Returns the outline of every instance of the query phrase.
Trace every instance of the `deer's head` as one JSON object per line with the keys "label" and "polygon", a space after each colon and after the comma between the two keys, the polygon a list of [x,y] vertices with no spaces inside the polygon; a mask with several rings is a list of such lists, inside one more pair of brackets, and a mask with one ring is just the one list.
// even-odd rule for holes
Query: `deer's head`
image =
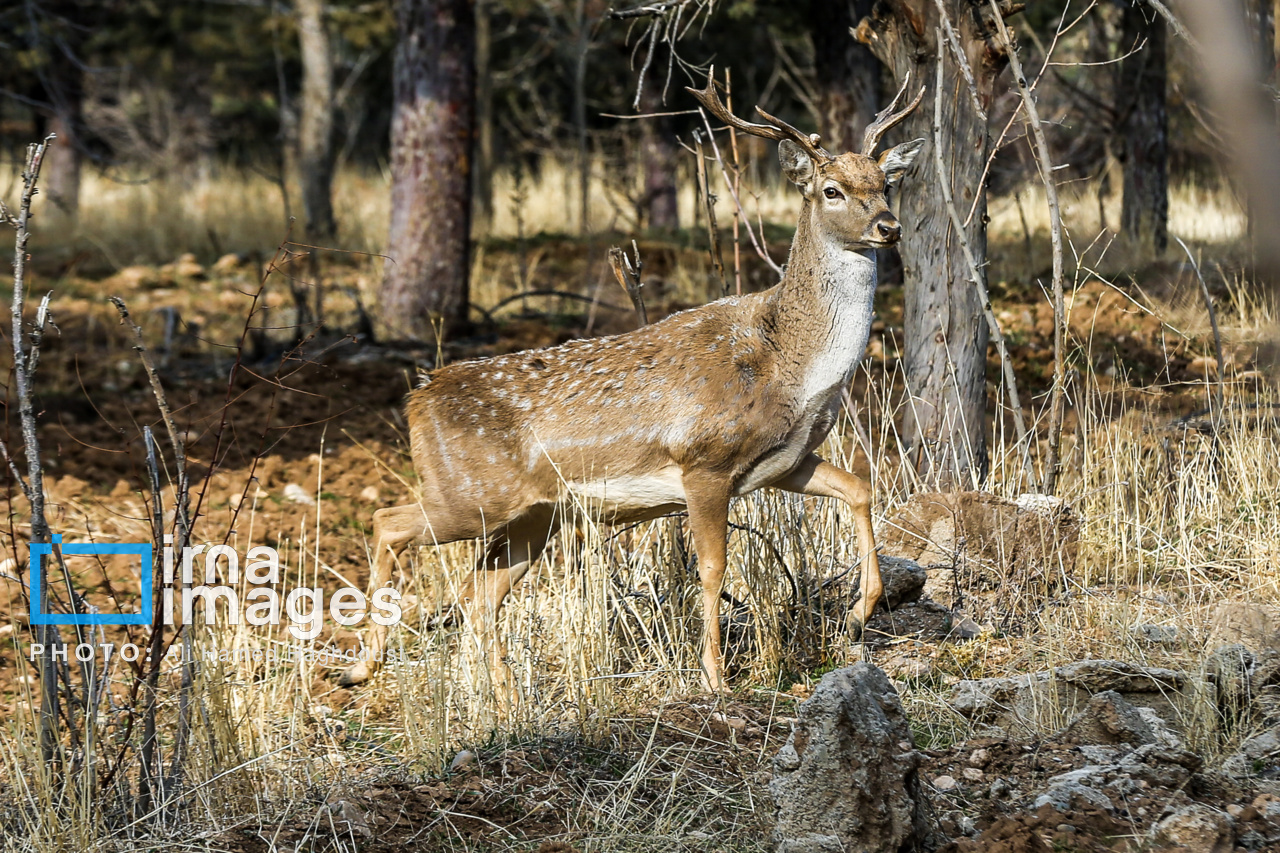
{"label": "deer's head", "polygon": [[913,101],[899,111],[895,111],[906,85],[865,131],[861,153],[849,152],[835,156],[821,148],[819,134],[806,134],[757,107],[757,111],[769,124],[750,123],[733,116],[720,100],[709,77],[706,90],[689,89],[710,113],[730,126],[754,135],[779,141],[779,155],[784,175],[798,187],[807,202],[806,211],[815,235],[848,250],[890,247],[901,237],[901,225],[889,208],[886,191],[900,180],[925,142],[917,139],[887,149],[877,157],[875,151],[883,134],[905,119],[919,105],[924,93],[923,87]]}

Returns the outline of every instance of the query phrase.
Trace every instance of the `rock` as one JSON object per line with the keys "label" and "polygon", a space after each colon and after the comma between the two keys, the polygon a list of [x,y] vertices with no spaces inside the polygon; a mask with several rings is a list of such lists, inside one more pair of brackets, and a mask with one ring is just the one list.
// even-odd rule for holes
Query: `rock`
{"label": "rock", "polygon": [[360,494],[360,498],[367,503],[380,503],[380,493],[377,487],[371,485],[364,488]]}
{"label": "rock", "polygon": [[1234,821],[1227,813],[1200,803],[1193,803],[1176,811],[1153,826],[1149,833],[1149,838],[1154,844],[1185,848],[1196,853],[1231,853],[1234,847]]}
{"label": "rock", "polygon": [[946,608],[926,598],[915,601],[907,602],[886,613],[878,608],[865,628],[863,635],[865,642],[880,643],[903,637],[911,637],[927,641],[936,641],[946,638],[951,630],[953,619],[951,612]]}
{"label": "rock", "polygon": [[467,768],[476,763],[477,757],[473,751],[464,749],[458,752],[451,761],[448,772],[453,773],[458,772]]}
{"label": "rock", "polygon": [[336,829],[341,833],[350,831],[367,838],[372,837],[373,833],[369,825],[370,813],[356,804],[347,799],[329,799],[322,808],[329,813]]}
{"label": "rock", "polygon": [[295,483],[290,483],[285,486],[283,490],[283,496],[285,500],[295,503],[310,506],[315,506],[315,499],[302,487]]}
{"label": "rock", "polygon": [[1080,523],[1068,505],[1056,498],[1040,495],[1021,495],[1015,502],[982,492],[916,493],[884,524],[880,541],[884,555],[911,559],[928,569],[924,594],[951,610],[962,610],[979,622],[1007,627],[1019,624],[1055,591],[1060,579],[1074,571]]}
{"label": "rock", "polygon": [[[883,588],[882,599],[883,605],[891,610],[920,598],[927,580],[927,571],[913,560],[890,556],[880,556],[879,564]],[[856,601],[860,595],[860,576],[856,568],[851,572],[853,593],[849,601]]]}
{"label": "rock", "polygon": [[1206,669],[1209,678],[1216,688],[1219,710],[1224,719],[1239,725],[1251,726],[1260,722],[1265,725],[1280,724],[1280,650],[1265,648],[1255,652],[1242,643],[1218,646],[1208,657]]}
{"label": "rock", "polygon": [[1068,813],[1074,810],[1092,807],[1110,813],[1115,811],[1115,807],[1109,797],[1092,784],[1095,776],[1101,776],[1106,769],[1092,764],[1077,770],[1051,778],[1049,789],[1034,800],[1035,809],[1047,804],[1061,812]]}
{"label": "rock", "polygon": [[883,599],[888,609],[894,609],[906,603],[919,599],[925,587],[928,576],[926,570],[914,561],[898,557],[884,556],[879,559],[879,563],[883,586]]}
{"label": "rock", "polygon": [[248,262],[248,256],[243,256],[236,253],[228,253],[222,255],[213,265],[213,270],[222,273],[226,273],[234,271],[242,265]]}
{"label": "rock", "polygon": [[1224,760],[1221,766],[1222,772],[1235,779],[1244,779],[1252,777],[1280,778],[1280,728],[1274,728],[1249,738],[1243,742],[1238,750]]}
{"label": "rock", "polygon": [[1128,753],[1113,764],[1093,764],[1052,777],[1047,790],[1035,799],[1035,807],[1039,808],[1047,804],[1064,813],[1089,806],[1113,813],[1119,805],[1126,804],[1139,792],[1154,787],[1176,790],[1185,785],[1202,764],[1202,760],[1194,753],[1157,744],[1148,744]]}
{"label": "rock", "polygon": [[937,790],[944,793],[955,791],[958,787],[958,783],[955,778],[949,775],[940,775],[932,780],[931,784]]}
{"label": "rock", "polygon": [[911,748],[912,735],[899,698],[883,672],[866,662],[828,673],[800,709],[790,737],[774,759],[774,774],[769,786],[776,808],[775,840],[779,853],[823,853],[847,850],[887,853],[934,846],[928,805],[917,774],[921,756]]}
{"label": "rock", "polygon": [[1181,634],[1176,626],[1166,626],[1151,624],[1140,624],[1132,627],[1131,632],[1136,639],[1152,645],[1169,646],[1175,646],[1181,641]]}
{"label": "rock", "polygon": [[1151,727],[1135,707],[1114,690],[1108,690],[1094,695],[1083,710],[1075,716],[1055,739],[1070,743],[1096,745],[1126,743],[1136,746],[1158,742]]}
{"label": "rock", "polygon": [[995,726],[1017,739],[1026,739],[1052,729],[1065,717],[1069,719],[1082,711],[1094,694],[1114,690],[1127,702],[1139,708],[1147,708],[1172,727],[1180,723],[1179,705],[1190,700],[1188,679],[1183,673],[1112,660],[1084,660],[1046,671],[1011,677],[960,681],[952,687],[950,702],[953,708],[976,726]]}
{"label": "rock", "polygon": [[1240,644],[1254,653],[1267,650],[1280,651],[1280,608],[1270,605],[1241,602],[1225,602],[1218,605],[1213,612],[1207,648],[1215,650],[1223,646]]}

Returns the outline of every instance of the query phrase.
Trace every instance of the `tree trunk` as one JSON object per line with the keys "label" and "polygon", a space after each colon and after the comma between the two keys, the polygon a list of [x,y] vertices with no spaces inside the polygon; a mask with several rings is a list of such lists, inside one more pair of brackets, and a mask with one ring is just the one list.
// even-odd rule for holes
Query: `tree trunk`
{"label": "tree trunk", "polygon": [[[857,29],[858,37],[892,73],[897,87],[909,78],[912,94],[922,85],[929,87],[925,102],[904,124],[900,137],[927,140],[902,186],[899,210],[904,232],[900,247],[904,265],[905,307],[905,359],[908,400],[901,429],[905,457],[912,462],[925,485],[938,488],[970,488],[987,476],[985,369],[989,333],[978,291],[969,283],[970,273],[929,165],[933,163],[932,108],[937,68],[939,13],[935,0],[879,0]],[[976,0],[944,0],[943,5],[959,38],[976,87],[977,105],[948,45],[943,66],[941,139],[957,208],[970,223],[963,234],[981,271],[986,263],[986,199],[981,177],[991,144],[985,113],[991,102],[994,82],[1007,60],[992,24],[990,4]]]}
{"label": "tree trunk", "polygon": [[1136,0],[1123,8],[1119,48],[1126,57],[1119,63],[1116,90],[1121,99],[1118,128],[1124,161],[1121,231],[1147,252],[1161,252],[1167,244],[1168,194],[1168,114],[1166,102],[1167,63],[1166,58],[1166,23],[1157,13],[1140,0]]}
{"label": "tree trunk", "polygon": [[[644,195],[648,228],[673,231],[679,227],[677,199],[677,179],[678,151],[674,141],[674,132],[668,117],[641,120]],[[642,91],[641,111],[645,113],[664,112],[661,88],[665,79],[665,67],[658,72],[651,74]]]}
{"label": "tree trunk", "polygon": [[494,207],[493,186],[495,163],[494,140],[495,134],[493,106],[492,40],[491,5],[487,0],[479,0],[476,4],[476,67],[477,71],[476,116],[476,151],[474,175],[475,209],[480,233],[487,233],[492,223]]}
{"label": "tree trunk", "polygon": [[399,38],[395,57],[391,155],[392,176],[389,256],[381,297],[384,320],[396,335],[421,340],[432,339],[432,319],[442,320],[450,329],[464,328],[467,320],[471,198],[471,163],[475,85],[475,16],[469,0],[400,0],[397,10]]}
{"label": "tree trunk", "polygon": [[55,113],[48,118],[45,132],[55,134],[58,138],[48,149],[42,175],[44,179],[42,189],[59,213],[73,220],[78,216],[79,194],[82,169],[81,141],[78,136],[78,128],[82,127],[79,91],[73,97],[68,96]]}
{"label": "tree trunk", "polygon": [[336,232],[332,204],[334,101],[334,83],[333,58],[329,36],[324,19],[323,0],[296,0],[295,5],[303,74],[298,142],[299,146],[298,159],[308,242],[315,243],[331,240]]}
{"label": "tree trunk", "polygon": [[856,150],[860,145],[864,129],[870,124],[879,108],[881,66],[868,47],[849,37],[850,30],[872,11],[873,0],[811,0],[810,25],[818,90],[818,131],[822,134],[824,147],[833,152]]}

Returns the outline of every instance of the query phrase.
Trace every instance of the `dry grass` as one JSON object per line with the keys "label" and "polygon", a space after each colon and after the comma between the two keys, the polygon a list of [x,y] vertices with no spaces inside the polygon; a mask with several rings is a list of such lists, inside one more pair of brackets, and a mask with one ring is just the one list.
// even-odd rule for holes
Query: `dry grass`
{"label": "dry grass", "polygon": [[[628,742],[624,771],[582,783],[578,809],[563,816],[567,829],[588,852],[667,848],[703,825],[719,826],[717,850],[764,850],[758,815],[768,814],[756,776],[787,732],[782,725],[737,773],[706,773],[697,747],[661,746],[646,727],[657,710],[698,692],[699,606],[679,521],[661,520],[620,532],[587,525],[559,535],[501,614],[500,628],[517,682],[518,701],[512,704],[493,687],[479,647],[490,641],[468,629],[428,631],[437,602],[449,599],[476,556],[472,542],[419,549],[402,582],[414,602],[392,642],[404,657],[364,690],[362,703],[336,710],[329,706],[331,686],[313,664],[261,667],[244,662],[202,667],[187,822],[212,836],[247,820],[264,827],[315,806],[316,792],[356,791],[394,770],[418,779],[437,778],[458,746],[567,735],[586,743]],[[943,742],[966,737],[967,729],[947,708],[946,690],[958,678],[1021,673],[1086,657],[1117,657],[1203,673],[1208,613],[1222,600],[1280,603],[1280,448],[1274,424],[1259,418],[1276,399],[1257,379],[1233,379],[1217,437],[1168,428],[1167,388],[1135,392],[1119,377],[1095,374],[1091,339],[1078,340],[1081,375],[1072,395],[1078,422],[1064,443],[1063,496],[1085,519],[1078,572],[1024,638],[984,635],[967,644],[938,643],[921,651],[935,663],[932,675],[903,683],[903,696],[923,742]],[[730,615],[753,630],[730,631],[729,665],[734,686],[765,706],[792,684],[813,682],[824,666],[864,654],[810,606],[797,608],[779,556],[799,586],[817,589],[857,560],[845,513],[836,503],[767,492],[734,501],[728,593],[743,606]],[[222,250],[272,247],[283,227],[278,191],[259,178],[225,177],[188,186],[121,186],[90,179],[79,236],[117,266],[171,258],[216,240]],[[192,830],[130,823],[44,775],[34,753],[34,719],[25,713],[3,723],[0,774],[14,796],[0,807],[7,851],[123,850],[192,838]],[[864,422],[865,440],[847,417],[823,450],[837,464],[868,464],[877,482],[876,522],[893,513],[913,484],[894,460],[893,418]],[[316,535],[327,510],[323,476],[314,484],[315,514],[294,530],[265,530],[253,511],[238,525],[233,547],[278,541],[292,584],[332,584],[328,542]],[[385,219],[385,178],[343,173],[338,182],[344,246],[378,251]],[[1228,243],[1240,236],[1241,216],[1229,199],[1187,186],[1175,192],[1172,230],[1200,244]],[[541,230],[575,230],[577,220],[564,203],[566,174],[551,166],[525,192],[521,216]],[[1220,320],[1232,345],[1255,346],[1276,320],[1246,282],[1234,281],[1232,305]],[[279,629],[218,624],[195,634],[196,648],[268,647],[289,641]],[[1150,306],[1193,347],[1207,351],[1208,320],[1193,299]],[[1226,751],[1241,734],[1223,735],[1207,702],[1187,710],[1191,742],[1212,756]],[[1027,490],[998,419],[991,439],[997,466],[989,489],[1010,495]],[[895,368],[873,359],[858,413],[891,411]],[[1176,626],[1183,641],[1172,649],[1146,646],[1130,630],[1139,623]],[[992,204],[993,234],[1017,242],[1021,221],[1007,199]],[[1087,194],[1065,208],[1074,234],[1097,232]],[[791,219],[795,198],[779,189],[760,198],[766,218]],[[481,846],[459,837],[440,849],[531,849],[493,836]],[[120,512],[113,532],[125,540],[147,536],[144,524]],[[498,202],[493,234],[511,236],[519,229],[509,206]],[[318,827],[309,849],[356,849]],[[166,677],[164,716],[172,722],[174,689]],[[498,179],[499,198],[514,194],[510,175]],[[109,740],[113,721],[105,714],[95,724]],[[681,213],[689,215],[693,199],[684,193]],[[603,192],[592,202],[616,210]],[[621,211],[608,227],[627,227]],[[698,290],[697,274],[681,287]]]}

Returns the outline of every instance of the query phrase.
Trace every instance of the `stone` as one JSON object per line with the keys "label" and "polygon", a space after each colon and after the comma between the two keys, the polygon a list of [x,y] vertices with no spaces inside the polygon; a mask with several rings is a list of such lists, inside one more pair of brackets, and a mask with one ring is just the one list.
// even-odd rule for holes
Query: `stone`
{"label": "stone", "polygon": [[848,850],[891,853],[932,849],[938,845],[931,826],[930,809],[919,778],[920,754],[911,748],[912,734],[899,697],[882,671],[865,662],[828,673],[799,710],[789,738],[774,759],[774,774],[768,786],[776,807],[775,844],[779,853],[823,853]]}
{"label": "stone", "polygon": [[283,490],[283,496],[285,500],[302,505],[309,506],[314,506],[316,502],[314,498],[301,486],[295,483],[288,483]]}
{"label": "stone", "polygon": [[[884,606],[891,610],[919,599],[925,587],[928,575],[925,569],[913,560],[890,556],[881,556],[878,560],[883,588],[881,601]],[[851,572],[853,594],[849,600],[856,601],[860,595],[860,576],[855,567]]]}
{"label": "stone", "polygon": [[473,751],[464,749],[458,752],[451,761],[449,768],[450,773],[458,772],[467,768],[475,764],[477,759],[476,755]]}
{"label": "stone", "polygon": [[1183,637],[1176,626],[1168,626],[1152,624],[1141,624],[1131,627],[1131,633],[1137,639],[1152,645],[1167,646],[1177,646]]}
{"label": "stone", "polygon": [[1235,779],[1245,779],[1253,777],[1272,778],[1280,778],[1280,728],[1273,728],[1245,740],[1237,751],[1223,761],[1221,767],[1223,773]]}
{"label": "stone", "polygon": [[1070,743],[1096,745],[1127,743],[1136,746],[1157,742],[1156,736],[1151,727],[1135,707],[1114,690],[1107,690],[1093,696],[1082,711],[1074,717],[1066,727],[1055,739]]}
{"label": "stone", "polygon": [[1058,498],[1041,495],[1023,495],[1013,501],[983,492],[916,493],[884,524],[879,541],[884,555],[914,560],[929,571],[923,594],[947,608],[965,613],[982,624],[990,623],[1002,629],[1019,626],[1055,592],[1062,578],[1071,575],[1075,565],[1080,524],[1072,509]]}
{"label": "stone", "polygon": [[1254,652],[1266,650],[1280,650],[1280,608],[1271,605],[1243,602],[1223,602],[1216,607],[1210,619],[1211,626],[1206,647],[1215,650],[1223,646],[1239,644]]}
{"label": "stone", "polygon": [[1232,853],[1234,846],[1234,821],[1226,812],[1200,803],[1193,803],[1179,809],[1153,826],[1148,835],[1153,844],[1185,848],[1196,853]]}
{"label": "stone", "polygon": [[945,793],[955,791],[958,787],[958,783],[956,779],[949,775],[941,775],[934,778],[931,783],[936,790]]}
{"label": "stone", "polygon": [[1034,807],[1039,808],[1047,804],[1064,813],[1087,807],[1097,808],[1109,813],[1116,812],[1117,806],[1129,802],[1137,793],[1156,787],[1177,790],[1188,783],[1193,773],[1200,769],[1203,761],[1194,753],[1157,744],[1147,744],[1126,754],[1112,764],[1093,764],[1052,777],[1047,790],[1034,800]]}
{"label": "stone", "polygon": [[1014,739],[1026,740],[1056,729],[1082,711],[1095,694],[1113,690],[1133,706],[1149,709],[1171,728],[1180,724],[1179,706],[1191,700],[1189,678],[1177,671],[1111,660],[1083,660],[1050,670],[1011,677],[960,681],[953,685],[950,696],[951,707],[975,725],[997,727]]}

